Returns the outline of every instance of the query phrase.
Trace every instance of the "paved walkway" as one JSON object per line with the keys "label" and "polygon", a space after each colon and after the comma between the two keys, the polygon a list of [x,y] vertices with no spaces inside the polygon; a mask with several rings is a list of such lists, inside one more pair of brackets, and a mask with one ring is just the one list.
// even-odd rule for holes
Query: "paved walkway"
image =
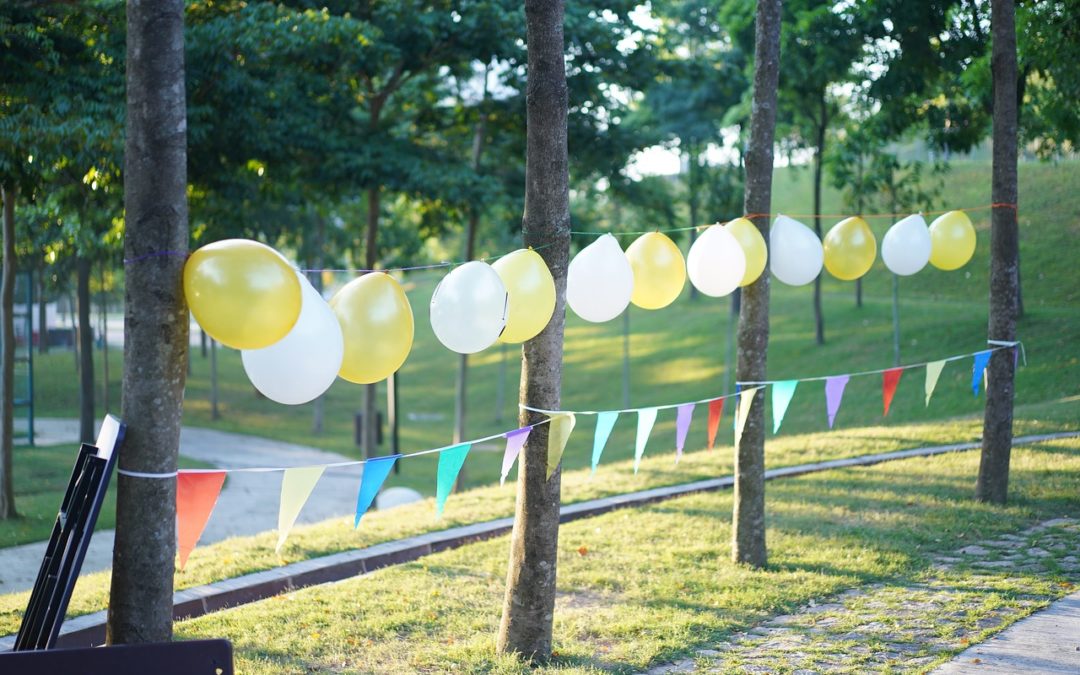
{"label": "paved walkway", "polygon": [[[181,435],[180,455],[218,466],[233,468],[298,466],[346,461],[350,458],[308,447],[233,433],[200,428],[183,428]],[[236,536],[250,535],[276,529],[280,490],[280,473],[231,473],[199,543],[203,545]],[[298,523],[308,523],[353,513],[361,470],[359,465],[327,470],[298,518]],[[0,595],[32,588],[46,545],[45,541],[0,550]],[[73,453],[78,435],[78,421],[40,418],[35,421],[39,445],[71,443]],[[97,530],[92,538],[82,570],[84,574],[111,568],[114,531]]]}

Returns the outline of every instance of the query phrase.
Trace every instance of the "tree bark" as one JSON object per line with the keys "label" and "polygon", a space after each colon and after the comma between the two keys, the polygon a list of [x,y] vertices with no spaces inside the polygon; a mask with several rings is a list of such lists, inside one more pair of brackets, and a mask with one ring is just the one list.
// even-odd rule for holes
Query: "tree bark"
{"label": "tree bark", "polygon": [[[780,0],[760,0],[757,7],[755,37],[754,76],[750,141],[746,157],[746,181],[743,209],[749,214],[768,214],[771,209],[771,191],[777,99],[781,5]],[[736,454],[734,497],[732,560],[761,568],[767,564],[765,523],[764,444],[765,429],[764,408],[765,397],[763,388],[755,394]],[[766,379],[766,356],[769,334],[770,275],[766,273],[743,289],[738,336],[737,377],[738,381],[762,381]],[[769,241],[769,221],[767,215],[755,215],[754,221],[765,240]]]}
{"label": "tree bark", "polygon": [[[825,150],[826,134],[828,122],[826,94],[823,90],[821,100],[820,119],[817,131],[814,165],[813,186],[814,230],[820,241],[822,238],[821,211],[822,184],[823,178],[823,154]],[[825,332],[821,293],[822,273],[814,278],[813,301],[815,324],[815,336],[816,344],[821,345],[825,344]]]}
{"label": "tree bark", "polygon": [[110,385],[108,331],[107,327],[108,315],[108,300],[106,290],[106,281],[105,264],[103,261],[101,271],[101,284],[100,305],[101,327],[102,360],[103,364],[103,393],[102,400],[104,413],[108,413],[110,406],[110,393],[109,389]]}
{"label": "tree bark", "polygon": [[[993,127],[992,201],[997,204],[1015,205],[1017,201],[1017,132],[1015,7],[1013,0],[995,0],[992,4],[992,74],[994,90]],[[1014,350],[999,350],[992,355],[989,365],[981,459],[976,488],[976,500],[1000,504],[1006,503],[1012,438],[1015,358]],[[993,208],[991,219],[991,258],[988,339],[1000,341],[1014,341],[1016,337],[1018,266],[1018,229],[1016,208]]]}
{"label": "tree bark", "polygon": [[[688,201],[690,221],[689,226],[694,228],[699,224],[698,219],[699,202],[698,189],[698,183],[700,179],[699,160],[699,154],[696,144],[691,143],[688,154]],[[698,294],[696,286],[690,283],[690,300],[696,300]],[[696,239],[697,231],[691,228],[690,233],[690,245],[692,246]]]}
{"label": "tree bark", "polygon": [[[361,435],[363,458],[369,458],[374,457],[377,443],[377,395],[376,384],[363,385],[362,400],[363,407]],[[380,210],[380,190],[377,186],[368,188],[367,195],[367,223],[365,237],[365,268],[372,271],[377,263],[377,240]],[[379,107],[372,112],[373,118],[372,126],[377,126],[378,113]]]}
{"label": "tree bark", "polygon": [[[127,118],[124,178],[126,225],[124,258],[136,261],[127,266],[125,290],[125,336],[122,410],[128,433],[118,461],[122,470],[168,475],[176,473],[187,359],[189,315],[182,289],[182,275],[189,238],[186,193],[186,113],[184,59],[184,0],[127,0]],[[107,631],[108,643],[165,642],[172,638],[172,603],[175,550],[176,478],[140,478],[117,475],[116,531]]]}
{"label": "tree bark", "polygon": [[92,263],[85,255],[80,255],[77,261],[78,347],[80,358],[80,385],[79,389],[80,413],[80,442],[93,444],[94,440],[95,405],[94,394],[94,366],[90,282]]}
{"label": "tree bark", "polygon": [[[322,296],[324,288],[321,270],[324,262],[325,234],[325,220],[320,216],[316,214],[315,239],[311,257],[311,270],[308,274],[308,278],[314,289]],[[324,430],[325,400],[325,393],[313,400],[312,411],[312,434],[321,435]]]}
{"label": "tree bark", "polygon": [[[214,422],[221,418],[219,406],[219,396],[217,358],[217,341],[212,338],[210,340],[210,365],[209,369],[210,389],[210,400],[211,418]],[[190,365],[190,358],[188,362]]]}
{"label": "tree bark", "polygon": [[39,267],[37,271],[38,287],[38,353],[42,355],[47,355],[49,350],[48,337],[47,304],[45,290],[45,271]]}
{"label": "tree bark", "polygon": [[0,371],[0,520],[15,518],[17,514],[14,497],[12,457],[13,453],[14,372],[15,338],[13,317],[15,276],[15,239],[14,208],[16,193],[14,186],[4,184],[2,188],[3,209],[2,232],[3,259],[0,274]]}
{"label": "tree bark", "polygon": [[[551,271],[556,285],[556,304],[553,319],[539,335],[522,345],[521,404],[546,409],[559,409],[564,329],[566,272],[569,260],[570,227],[567,134],[568,96],[564,61],[563,0],[525,0],[528,58],[526,191],[523,224],[523,245],[535,247]],[[520,455],[516,507],[503,612],[496,646],[499,653],[514,653],[524,660],[543,662],[551,657],[558,538],[561,467],[554,467],[549,478],[547,460],[549,424],[535,426]],[[522,425],[540,423],[546,416],[523,410],[519,418]]]}

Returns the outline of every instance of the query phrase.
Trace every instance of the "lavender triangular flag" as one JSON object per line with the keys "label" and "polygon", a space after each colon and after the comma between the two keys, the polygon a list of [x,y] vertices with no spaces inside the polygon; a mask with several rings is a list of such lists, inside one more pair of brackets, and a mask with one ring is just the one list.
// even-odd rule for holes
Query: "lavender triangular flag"
{"label": "lavender triangular flag", "polygon": [[644,453],[647,442],[657,416],[657,407],[638,410],[637,434],[634,463],[634,474],[638,472],[640,461]]}
{"label": "lavender triangular flag", "polygon": [[601,455],[619,415],[619,411],[606,411],[598,413],[597,417],[591,464],[593,474],[595,474]]}
{"label": "lavender triangular flag", "polygon": [[506,439],[506,445],[501,468],[500,485],[504,483],[514,463],[527,439],[533,426],[529,426],[508,432],[504,435]]}
{"label": "lavender triangular flag", "polygon": [[982,380],[984,372],[989,362],[993,350],[985,350],[974,354],[973,370],[972,375],[972,389],[975,396],[979,395],[980,380]]}
{"label": "lavender triangular flag", "polygon": [[676,431],[676,463],[678,463],[682,455],[695,407],[695,403],[689,403],[678,406],[677,410]]}
{"label": "lavender triangular flag", "polygon": [[845,388],[850,378],[850,375],[840,375],[838,376],[830,377],[826,379],[825,390],[827,407],[828,423],[830,429],[833,428],[835,418],[839,409]]}

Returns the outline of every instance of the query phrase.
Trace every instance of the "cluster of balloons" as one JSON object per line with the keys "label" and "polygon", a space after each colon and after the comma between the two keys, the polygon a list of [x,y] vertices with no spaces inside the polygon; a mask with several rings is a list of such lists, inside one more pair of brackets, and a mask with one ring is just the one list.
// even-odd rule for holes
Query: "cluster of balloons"
{"label": "cluster of balloons", "polygon": [[[351,280],[328,301],[281,254],[266,245],[250,240],[233,239],[212,243],[193,252],[184,268],[184,288],[189,307],[202,329],[221,344],[240,350],[244,369],[253,385],[269,399],[292,406],[312,401],[327,390],[337,377],[360,385],[379,382],[400,369],[410,352],[414,336],[413,310],[401,285],[387,273],[370,273]],[[497,342],[520,343],[537,336],[549,322],[555,307],[555,283],[544,261],[535,251],[522,249],[503,257],[493,266],[474,261],[455,268],[441,281],[431,299],[430,317],[433,330],[442,344],[459,353],[475,353]]]}

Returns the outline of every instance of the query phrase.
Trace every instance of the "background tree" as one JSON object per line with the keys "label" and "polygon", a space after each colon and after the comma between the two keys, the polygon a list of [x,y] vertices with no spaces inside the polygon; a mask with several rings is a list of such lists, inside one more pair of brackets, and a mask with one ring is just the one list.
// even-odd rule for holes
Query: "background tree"
{"label": "background tree", "polygon": [[[1016,337],[1018,237],[1017,218],[1017,163],[1018,107],[1016,94],[1017,72],[1015,10],[1013,0],[995,0],[992,5],[993,139],[992,202],[1006,206],[993,209],[991,216],[991,259],[988,340],[1014,341]],[[981,458],[975,494],[979,501],[1001,504],[1006,503],[1012,438],[1015,358],[1014,350],[999,350],[992,355],[989,363]]]}
{"label": "background tree", "polygon": [[[752,112],[750,123],[750,140],[745,157],[745,181],[744,212],[755,215],[753,220],[767,243],[771,205],[774,142],[777,113],[777,92],[780,64],[781,0],[759,0],[756,12]],[[764,480],[765,394],[763,388],[755,394],[736,453],[732,557],[734,561],[764,568],[767,562],[765,527]],[[764,272],[755,282],[743,288],[738,335],[737,379],[741,381],[762,381],[766,379],[766,361],[769,333],[769,305],[770,275]]]}
{"label": "background tree", "polygon": [[[126,228],[124,251],[126,261],[125,332],[123,417],[129,428],[119,465],[123,470],[176,476],[188,347],[188,311],[182,290],[182,273],[189,239],[186,194],[186,112],[184,58],[184,0],[129,0],[127,11],[127,116],[124,177]],[[172,638],[172,600],[175,551],[176,478],[150,479],[122,475],[117,476],[116,532],[107,631],[109,643],[162,642]]]}
{"label": "background tree", "polygon": [[[564,53],[563,0],[525,0],[528,51],[526,183],[525,210],[522,225],[524,245],[537,248],[555,279],[556,303],[552,322],[537,336],[523,345],[520,400],[523,405],[543,409],[559,409],[560,401],[566,282],[570,240],[569,177],[567,138],[568,95]],[[520,454],[516,506],[505,597],[496,650],[519,655],[523,659],[544,662],[550,658],[556,584],[561,468],[548,466],[548,443],[551,424],[538,424],[545,416],[522,409],[520,424],[536,424]]]}

